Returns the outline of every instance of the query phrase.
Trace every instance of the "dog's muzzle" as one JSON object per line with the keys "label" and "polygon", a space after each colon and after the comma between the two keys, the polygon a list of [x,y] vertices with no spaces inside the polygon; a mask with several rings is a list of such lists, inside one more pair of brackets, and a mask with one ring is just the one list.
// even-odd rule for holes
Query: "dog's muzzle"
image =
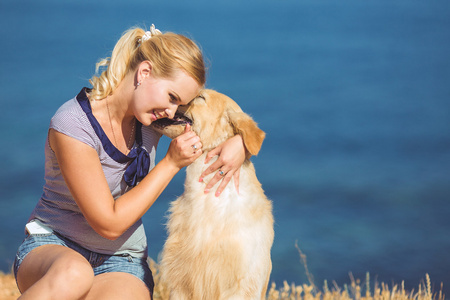
{"label": "dog's muzzle", "polygon": [[152,125],[157,127],[162,128],[173,125],[185,125],[187,124],[192,125],[193,123],[194,122],[183,114],[178,112],[177,111],[173,119],[168,118],[164,118],[156,120],[157,121],[152,122]]}

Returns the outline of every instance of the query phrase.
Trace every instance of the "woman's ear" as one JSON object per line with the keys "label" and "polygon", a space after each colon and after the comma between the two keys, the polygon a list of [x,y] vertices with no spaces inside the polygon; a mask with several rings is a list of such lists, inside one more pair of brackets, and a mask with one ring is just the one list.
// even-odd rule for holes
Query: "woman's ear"
{"label": "woman's ear", "polygon": [[239,112],[228,110],[228,117],[233,127],[236,134],[240,134],[243,138],[244,144],[248,152],[252,155],[257,155],[262,145],[263,141],[265,137],[265,132],[258,128],[257,124],[250,116],[243,112]]}
{"label": "woman's ear", "polygon": [[151,75],[152,71],[152,65],[150,61],[146,60],[147,61],[144,61],[139,64],[137,75],[137,81],[140,82]]}

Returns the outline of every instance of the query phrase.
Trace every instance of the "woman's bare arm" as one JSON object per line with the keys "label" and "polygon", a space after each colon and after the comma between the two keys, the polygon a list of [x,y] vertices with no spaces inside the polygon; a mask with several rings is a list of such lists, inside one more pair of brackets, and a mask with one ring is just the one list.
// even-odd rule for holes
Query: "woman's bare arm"
{"label": "woman's bare arm", "polygon": [[92,148],[84,143],[68,136],[51,129],[48,134],[51,147],[55,153],[64,179],[71,193],[83,214],[92,228],[103,237],[113,240],[117,238],[145,214],[178,171],[183,167],[188,165],[201,155],[201,150],[193,154],[192,145],[199,142],[199,137],[189,129],[182,135],[172,141],[167,154],[149,173],[139,184],[119,198],[114,200],[103,172],[97,152]]}

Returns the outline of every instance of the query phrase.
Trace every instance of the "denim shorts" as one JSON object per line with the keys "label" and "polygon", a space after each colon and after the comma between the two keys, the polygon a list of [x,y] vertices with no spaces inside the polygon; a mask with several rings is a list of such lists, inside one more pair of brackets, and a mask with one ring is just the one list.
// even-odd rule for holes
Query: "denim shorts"
{"label": "denim shorts", "polygon": [[19,247],[14,264],[14,274],[17,279],[17,272],[26,255],[39,246],[50,244],[61,245],[72,249],[79,253],[88,260],[92,267],[95,275],[112,272],[122,272],[131,274],[138,278],[146,284],[152,296],[154,285],[152,273],[148,265],[146,258],[135,258],[128,254],[114,255],[110,255],[100,254],[86,249],[74,242],[54,232],[52,233],[27,235],[27,236]]}

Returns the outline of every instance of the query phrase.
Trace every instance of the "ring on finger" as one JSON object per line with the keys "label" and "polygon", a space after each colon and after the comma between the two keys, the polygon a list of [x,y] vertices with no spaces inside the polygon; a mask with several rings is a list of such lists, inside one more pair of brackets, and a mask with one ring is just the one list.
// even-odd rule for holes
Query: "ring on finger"
{"label": "ring on finger", "polygon": [[194,151],[194,152],[198,149],[196,145],[194,144],[193,143],[192,147]]}
{"label": "ring on finger", "polygon": [[218,172],[220,176],[224,176],[226,174],[220,169],[219,168],[219,172]]}

